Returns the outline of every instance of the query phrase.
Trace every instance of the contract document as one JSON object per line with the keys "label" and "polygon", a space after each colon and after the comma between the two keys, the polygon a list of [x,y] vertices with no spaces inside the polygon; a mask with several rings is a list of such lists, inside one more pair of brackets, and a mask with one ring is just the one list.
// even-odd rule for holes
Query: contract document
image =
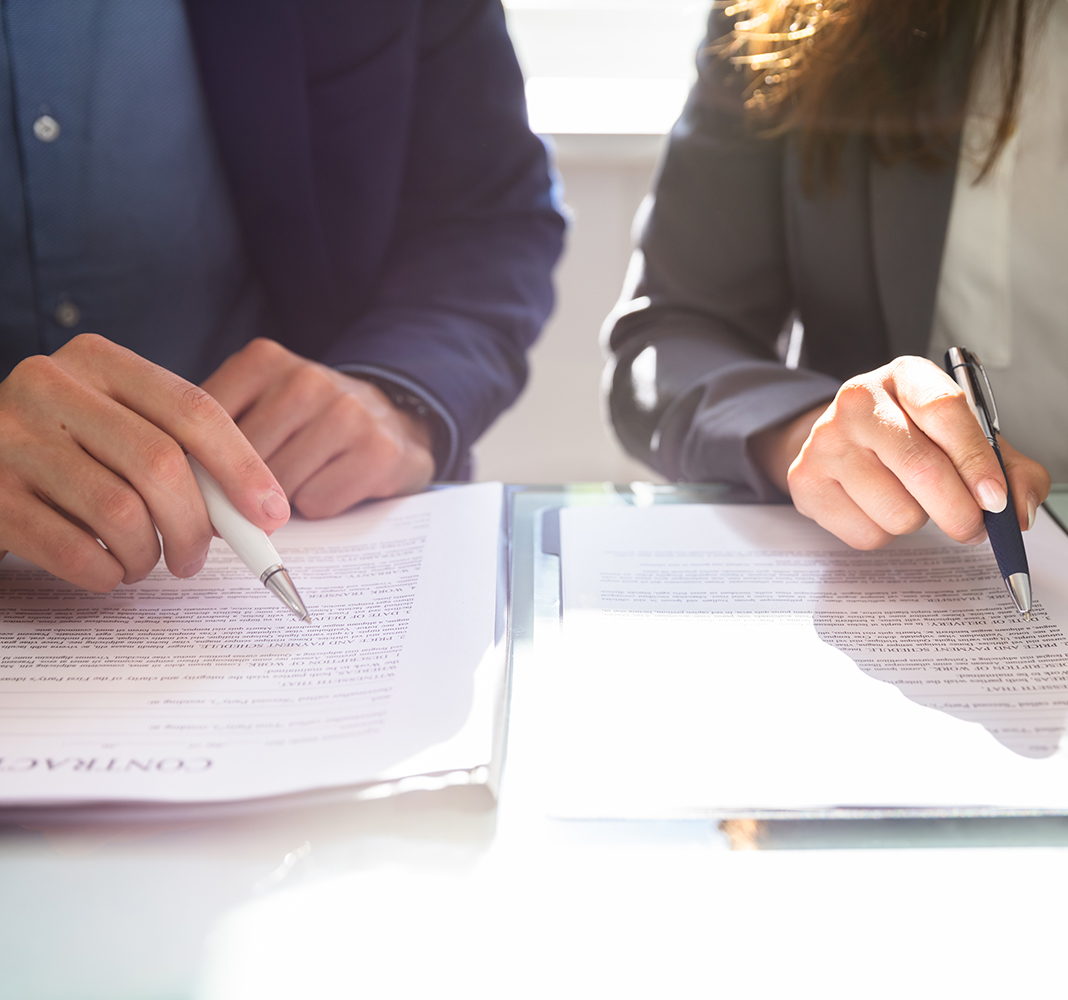
{"label": "contract document", "polygon": [[482,781],[491,762],[505,659],[496,617],[502,487],[483,483],[371,504],[327,521],[292,520],[272,537],[315,620],[310,624],[295,619],[218,538],[203,571],[191,579],[177,580],[161,565],[145,581],[102,595],[87,594],[10,555],[0,563],[0,806],[97,802],[218,803],[436,774],[448,782]]}
{"label": "contract document", "polygon": [[565,508],[561,511],[562,623],[557,638],[546,644],[549,708],[555,721],[550,812],[562,816],[774,816],[785,810],[820,815],[855,809],[895,809],[983,814],[1001,811],[1068,811],[1068,751],[1062,746],[1068,715],[1068,538],[1044,510],[1025,537],[1036,603],[1032,622],[1015,612],[988,544],[967,547],[949,539],[931,524],[877,552],[857,552],[787,506],[667,505]]}

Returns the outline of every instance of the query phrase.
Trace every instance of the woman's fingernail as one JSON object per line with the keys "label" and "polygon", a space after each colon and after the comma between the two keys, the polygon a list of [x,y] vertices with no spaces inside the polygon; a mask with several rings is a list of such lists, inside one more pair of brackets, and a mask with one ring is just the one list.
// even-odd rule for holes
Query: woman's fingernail
{"label": "woman's fingernail", "polygon": [[985,529],[971,539],[966,540],[965,544],[972,545],[978,545],[986,541],[988,536]]}
{"label": "woman's fingernail", "polygon": [[284,495],[276,491],[273,491],[266,496],[262,502],[262,506],[265,512],[269,517],[280,520],[288,518],[290,514],[290,506]]}
{"label": "woman's fingernail", "polygon": [[1030,530],[1033,526],[1036,518],[1038,502],[1036,496],[1032,493],[1028,493],[1027,502],[1027,526],[1026,530]]}
{"label": "woman's fingernail", "polygon": [[999,513],[1005,509],[1007,502],[1007,495],[1004,486],[997,480],[993,478],[986,478],[977,485],[977,491],[983,508],[992,513]]}

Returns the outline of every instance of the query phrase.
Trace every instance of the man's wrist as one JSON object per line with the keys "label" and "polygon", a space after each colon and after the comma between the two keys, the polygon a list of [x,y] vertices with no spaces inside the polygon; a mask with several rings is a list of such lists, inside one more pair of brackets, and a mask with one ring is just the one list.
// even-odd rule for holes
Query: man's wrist
{"label": "man's wrist", "polygon": [[435,462],[435,479],[447,478],[455,462],[458,437],[452,418],[437,401],[418,386],[398,374],[356,365],[340,365],[337,370],[371,384],[386,396],[393,406],[404,415],[415,433],[425,435],[424,443],[430,450]]}
{"label": "man's wrist", "polygon": [[396,411],[396,416],[403,426],[408,437],[432,455],[434,454],[436,418],[431,410],[411,397],[390,394],[376,385],[372,384],[375,389],[382,393]]}

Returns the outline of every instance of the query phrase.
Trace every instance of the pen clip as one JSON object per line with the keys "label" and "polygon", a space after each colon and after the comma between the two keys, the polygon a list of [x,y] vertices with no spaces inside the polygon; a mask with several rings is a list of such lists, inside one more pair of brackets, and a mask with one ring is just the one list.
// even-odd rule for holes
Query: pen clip
{"label": "pen clip", "polygon": [[[997,446],[996,438],[1000,431],[999,419],[993,391],[984,367],[976,354],[965,347],[953,348],[946,352],[946,362],[956,380],[964,391],[968,404],[978,418],[984,433],[993,445]],[[965,368],[966,380],[956,379],[956,373],[959,368]]]}

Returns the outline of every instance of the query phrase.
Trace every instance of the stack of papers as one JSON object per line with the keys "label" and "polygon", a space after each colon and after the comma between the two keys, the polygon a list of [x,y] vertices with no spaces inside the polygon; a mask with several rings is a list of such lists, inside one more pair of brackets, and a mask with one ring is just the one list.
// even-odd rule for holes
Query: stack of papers
{"label": "stack of papers", "polygon": [[144,581],[103,596],[85,593],[10,555],[0,563],[0,807],[64,809],[69,816],[161,814],[164,806],[184,810],[266,802],[325,789],[375,796],[398,790],[462,783],[495,783],[503,725],[504,674],[503,605],[498,599],[502,489],[499,484],[478,484],[377,503],[325,522],[292,521],[273,538],[315,621],[297,621],[244,567],[223,542],[215,540],[205,569],[192,580],[176,580],[161,566]]}
{"label": "stack of papers", "polygon": [[956,544],[932,525],[877,552],[854,551],[787,506],[668,505],[664,506],[567,508],[561,511],[563,614],[559,634],[542,646],[553,735],[549,811],[563,817],[737,817],[1035,813],[1068,811],[1068,753],[1062,745],[1068,712],[1068,538],[1043,510],[1026,540],[1036,604],[1032,622],[1023,621],[1012,606],[988,544],[972,547]]}

